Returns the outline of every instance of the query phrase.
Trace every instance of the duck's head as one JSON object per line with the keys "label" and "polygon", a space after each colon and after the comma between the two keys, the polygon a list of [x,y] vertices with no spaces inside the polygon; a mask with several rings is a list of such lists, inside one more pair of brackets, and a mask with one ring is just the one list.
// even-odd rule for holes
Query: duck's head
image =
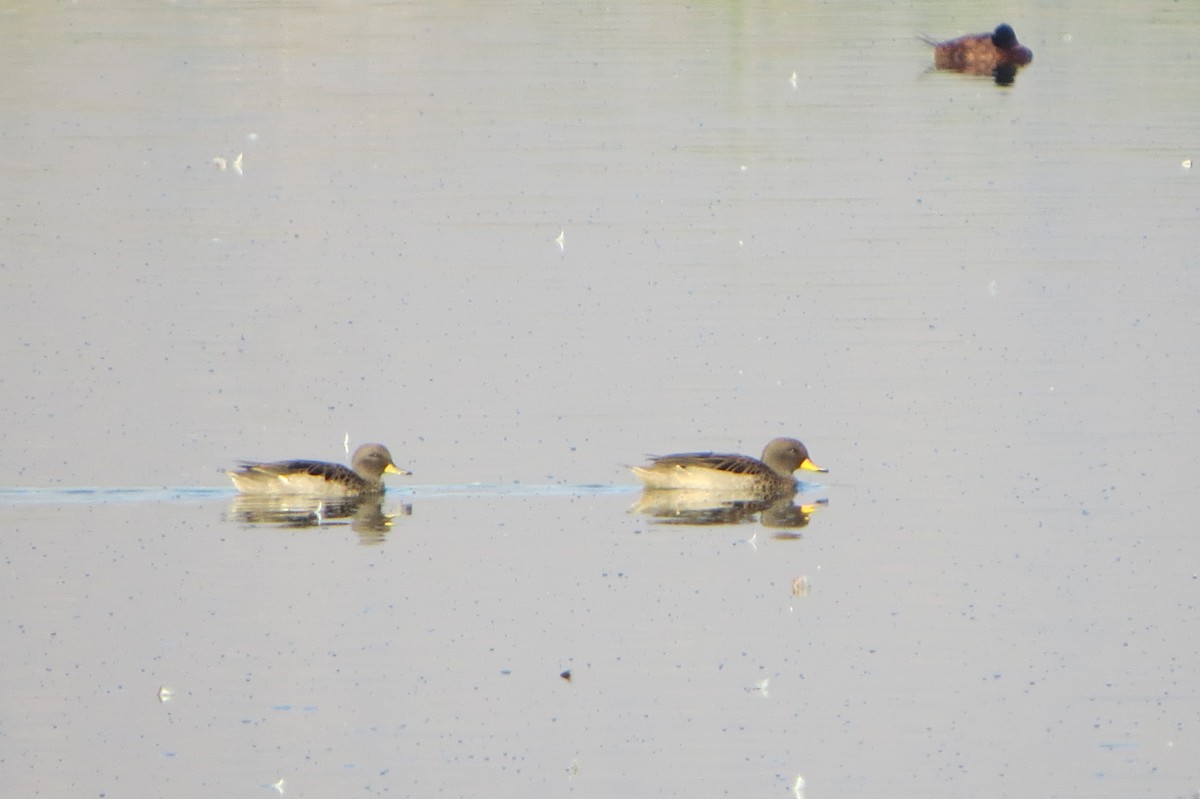
{"label": "duck's head", "polygon": [[378,481],[383,473],[389,473],[407,475],[412,473],[396,466],[390,453],[386,447],[380,444],[364,444],[355,451],[351,464],[354,471],[366,479],[373,482]]}
{"label": "duck's head", "polygon": [[818,466],[810,459],[809,454],[804,444],[795,439],[787,438],[777,438],[768,443],[764,450],[762,461],[776,471],[785,474],[790,474],[798,469],[817,472],[827,472],[828,470]]}
{"label": "duck's head", "polygon": [[1005,54],[1003,63],[1019,66],[1026,65],[1032,61],[1032,51],[1019,43],[1012,27],[1005,23],[1001,23],[994,31],[991,37],[992,45]]}
{"label": "duck's head", "polygon": [[997,48],[1004,49],[1009,49],[1018,44],[1014,29],[1006,23],[1002,23],[996,27],[992,35],[992,42]]}

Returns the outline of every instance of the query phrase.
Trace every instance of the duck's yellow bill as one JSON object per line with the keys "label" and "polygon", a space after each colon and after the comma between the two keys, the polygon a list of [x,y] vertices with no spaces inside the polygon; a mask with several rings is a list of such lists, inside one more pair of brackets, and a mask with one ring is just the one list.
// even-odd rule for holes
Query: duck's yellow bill
{"label": "duck's yellow bill", "polygon": [[804,458],[806,459],[801,463],[799,468],[803,470],[818,472],[827,472],[829,470],[818,466],[808,458]]}
{"label": "duck's yellow bill", "polygon": [[386,473],[390,473],[402,475],[411,475],[412,472],[398,467],[393,464],[388,464],[383,471]]}

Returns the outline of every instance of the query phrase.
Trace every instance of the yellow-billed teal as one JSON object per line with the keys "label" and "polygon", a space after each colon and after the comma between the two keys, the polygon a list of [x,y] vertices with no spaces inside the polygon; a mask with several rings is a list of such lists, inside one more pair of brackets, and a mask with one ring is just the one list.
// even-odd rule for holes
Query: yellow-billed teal
{"label": "yellow-billed teal", "polygon": [[652,464],[642,467],[630,467],[634,474],[641,479],[648,489],[685,489],[728,492],[759,496],[775,495],[796,490],[796,480],[792,474],[798,469],[820,472],[827,472],[812,461],[804,444],[793,438],[776,438],[766,445],[761,460],[745,455],[704,452],[675,454],[651,458]]}
{"label": "yellow-billed teal", "polygon": [[295,460],[265,463],[255,462],[242,462],[238,471],[226,471],[238,490],[247,494],[270,495],[300,495],[334,497],[356,496],[384,492],[383,473],[407,475],[412,473],[396,466],[388,449],[381,444],[369,443],[356,448],[349,467],[339,464],[308,460]]}

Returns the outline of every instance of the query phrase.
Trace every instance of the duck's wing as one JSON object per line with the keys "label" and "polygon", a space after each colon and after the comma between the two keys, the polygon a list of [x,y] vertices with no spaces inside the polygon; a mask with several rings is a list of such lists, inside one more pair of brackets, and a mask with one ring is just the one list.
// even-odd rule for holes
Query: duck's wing
{"label": "duck's wing", "polygon": [[689,468],[702,468],[742,475],[772,474],[769,468],[759,460],[743,455],[721,453],[704,452],[700,453],[684,453],[652,458],[655,466]]}
{"label": "duck's wing", "polygon": [[284,477],[305,475],[334,482],[357,481],[358,477],[350,468],[339,464],[307,460],[292,460],[268,463],[244,462],[240,464],[242,473],[249,475],[260,475],[264,477]]}

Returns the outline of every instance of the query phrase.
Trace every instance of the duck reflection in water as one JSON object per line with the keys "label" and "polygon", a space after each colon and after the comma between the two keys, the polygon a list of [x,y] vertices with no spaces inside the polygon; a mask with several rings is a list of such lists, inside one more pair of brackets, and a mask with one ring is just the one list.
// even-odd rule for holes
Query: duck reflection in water
{"label": "duck reflection in water", "polygon": [[[829,501],[823,498],[810,503],[795,504],[795,491],[770,498],[756,498],[734,493],[715,491],[667,490],[646,488],[633,508],[634,511],[653,517],[660,524],[708,526],[760,522],[764,527],[783,530],[793,530],[806,527],[812,514],[826,505]],[[798,533],[777,533],[776,538],[799,538]]]}
{"label": "duck reflection in water", "polygon": [[1002,23],[993,32],[969,35],[946,41],[939,42],[928,37],[920,37],[934,48],[934,69],[953,71],[973,75],[991,75],[998,85],[1011,85],[1019,68],[1030,63],[1033,57],[1030,49],[1019,43],[1012,27]]}
{"label": "duck reflection in water", "polygon": [[763,525],[774,527],[803,527],[817,505],[793,505],[798,486],[794,473],[798,470],[826,472],[812,461],[804,444],[793,438],[776,438],[765,446],[761,460],[745,455],[707,452],[685,453],[654,457],[648,465],[630,469],[644,483],[645,491],[635,510],[674,523],[697,524],[727,524],[751,521],[760,514]]}
{"label": "duck reflection in water", "polygon": [[347,525],[360,536],[360,543],[369,544],[382,543],[397,517],[412,515],[412,504],[401,504],[391,513],[385,513],[382,506],[383,498],[379,495],[343,498],[328,498],[305,496],[273,496],[240,494],[233,499],[228,509],[228,518],[245,524],[274,526],[289,529],[321,528]]}

